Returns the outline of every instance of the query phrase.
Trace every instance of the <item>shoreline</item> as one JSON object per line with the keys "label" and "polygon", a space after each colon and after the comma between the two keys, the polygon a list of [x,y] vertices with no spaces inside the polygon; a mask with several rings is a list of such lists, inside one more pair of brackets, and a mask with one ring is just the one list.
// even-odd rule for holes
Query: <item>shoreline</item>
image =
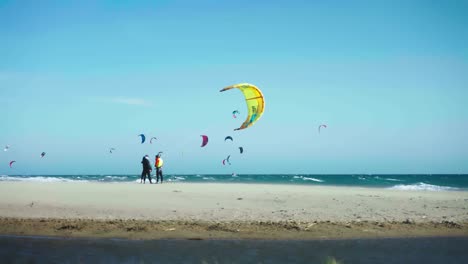
{"label": "shoreline", "polygon": [[[335,174],[329,175],[311,174],[301,175],[289,174],[285,175],[281,174],[267,174],[269,175],[258,174],[246,175],[239,178],[237,176],[234,178],[229,175],[207,174],[200,175],[188,174],[178,174],[176,175],[166,175],[166,184],[213,184],[278,185],[301,186],[335,187],[356,188],[389,189],[409,191],[455,191],[468,192],[468,182],[463,182],[468,180],[468,174],[463,174],[461,180],[455,180],[458,174],[437,174],[438,178],[432,179],[426,178],[433,175],[416,174],[386,175],[365,175],[361,176],[352,174],[346,175]],[[107,175],[103,174],[100,175],[0,175],[0,183],[5,182],[63,183],[80,183],[139,184],[139,176],[133,175]],[[289,177],[289,179],[285,179],[275,182],[273,176]],[[439,180],[447,180],[450,181],[444,184]],[[260,176],[261,180],[254,179],[255,176]],[[419,177],[427,177],[416,179],[410,176]],[[351,182],[344,180],[347,178],[351,179]],[[404,176],[400,179],[395,179],[399,176]]]}
{"label": "shoreline", "polygon": [[[348,189],[346,188],[369,190],[376,190],[409,192],[426,193],[452,192],[465,193],[468,195],[468,188],[463,188],[446,186],[442,186],[450,189],[443,190],[410,189],[399,189],[394,186],[374,186],[341,185],[325,184],[301,183],[292,183],[288,182],[284,183],[266,183],[244,182],[234,182],[230,183],[220,182],[203,182],[181,181],[169,181],[165,180],[163,185],[238,185],[255,186],[259,185],[268,186],[289,186],[293,187],[297,186],[301,187],[324,188],[338,188]],[[94,181],[54,181],[50,182],[32,181],[0,181],[0,185],[4,183],[20,183],[43,184],[87,184],[110,185],[140,185],[139,181],[125,182],[116,182]],[[146,185],[161,185],[160,183],[156,184],[152,184],[146,183]]]}
{"label": "shoreline", "polygon": [[301,239],[348,238],[410,237],[445,236],[468,236],[468,192],[454,191],[407,191],[360,187],[228,183],[174,183],[158,185],[140,184],[62,183],[0,182],[0,235],[43,235],[48,236],[147,239]]}

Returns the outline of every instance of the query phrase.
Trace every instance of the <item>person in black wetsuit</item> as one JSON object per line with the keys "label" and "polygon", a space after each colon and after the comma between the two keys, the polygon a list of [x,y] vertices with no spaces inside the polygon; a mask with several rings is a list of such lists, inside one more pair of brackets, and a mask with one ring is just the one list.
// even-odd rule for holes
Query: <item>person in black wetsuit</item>
{"label": "person in black wetsuit", "polygon": [[140,183],[146,183],[146,177],[147,175],[150,182],[150,185],[152,182],[151,177],[151,173],[152,169],[150,160],[148,155],[145,155],[142,160],[141,162],[143,166],[143,170],[141,175],[141,179]]}

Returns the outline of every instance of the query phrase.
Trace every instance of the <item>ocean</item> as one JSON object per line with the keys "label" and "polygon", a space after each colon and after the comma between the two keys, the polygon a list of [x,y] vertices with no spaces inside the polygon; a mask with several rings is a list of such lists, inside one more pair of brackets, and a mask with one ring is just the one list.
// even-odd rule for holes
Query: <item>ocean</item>
{"label": "ocean", "polygon": [[114,239],[97,239],[46,237],[26,237],[0,236],[0,258],[3,263],[203,263],[300,263],[399,263],[468,263],[468,237],[446,237],[362,239],[320,240],[204,240],[197,241],[176,239],[172,240],[136,240]]}
{"label": "ocean", "polygon": [[[402,190],[443,191],[468,191],[468,174],[462,174],[458,175],[452,174],[371,174],[328,175],[310,174],[244,174],[234,175],[208,174],[204,175],[200,174],[191,174],[187,175],[177,174],[163,176],[166,183],[177,182],[200,183],[249,183],[272,184],[290,184],[324,186],[347,186],[377,188],[384,188]],[[89,182],[112,183],[139,183],[140,179],[140,175],[0,175],[0,181],[58,182]]]}

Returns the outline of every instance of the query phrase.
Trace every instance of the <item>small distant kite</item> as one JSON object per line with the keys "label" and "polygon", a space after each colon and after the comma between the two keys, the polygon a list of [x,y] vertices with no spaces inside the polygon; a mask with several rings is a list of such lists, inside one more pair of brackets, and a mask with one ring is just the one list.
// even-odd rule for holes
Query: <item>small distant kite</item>
{"label": "small distant kite", "polygon": [[12,164],[16,162],[17,161],[12,160],[14,161],[10,161],[9,165],[10,167],[11,168],[12,168]]}
{"label": "small distant kite", "polygon": [[240,114],[241,113],[237,110],[235,110],[232,112],[233,118],[237,118],[236,114]]}
{"label": "small distant kite", "polygon": [[150,144],[152,144],[153,139],[157,140],[157,138],[156,137],[152,137],[150,140]]}
{"label": "small distant kite", "polygon": [[222,92],[235,88],[239,89],[244,95],[247,106],[248,114],[246,119],[240,127],[234,130],[239,130],[247,128],[253,125],[257,121],[258,121],[264,112],[265,104],[264,98],[262,92],[254,85],[246,83],[242,83],[234,85],[224,88],[219,91]]}
{"label": "small distant kite", "polygon": [[318,129],[319,134],[321,131],[321,129],[322,127],[327,128],[327,125],[323,124],[319,126]]}
{"label": "small distant kite", "polygon": [[110,147],[109,152],[112,154],[115,149],[116,148],[111,148]]}
{"label": "small distant kite", "polygon": [[40,156],[41,156],[42,159],[46,154],[45,152],[44,152],[42,152]]}
{"label": "small distant kite", "polygon": [[201,147],[205,147],[208,143],[208,136],[204,135],[201,135],[202,139],[202,143]]}
{"label": "small distant kite", "polygon": [[145,142],[146,138],[144,134],[140,134],[139,137],[141,137],[141,144],[143,144]]}
{"label": "small distant kite", "polygon": [[6,145],[4,149],[5,152],[9,150],[10,146],[8,145]]}
{"label": "small distant kite", "polygon": [[222,161],[223,165],[227,164],[226,163],[227,161],[229,165],[231,165],[230,160],[229,162],[230,156],[230,154],[227,158]]}
{"label": "small distant kite", "polygon": [[241,155],[243,152],[243,147],[239,147],[240,153]]}
{"label": "small distant kite", "polygon": [[225,136],[225,141],[229,139],[232,141],[233,141],[233,138],[231,136],[227,136],[226,138]]}

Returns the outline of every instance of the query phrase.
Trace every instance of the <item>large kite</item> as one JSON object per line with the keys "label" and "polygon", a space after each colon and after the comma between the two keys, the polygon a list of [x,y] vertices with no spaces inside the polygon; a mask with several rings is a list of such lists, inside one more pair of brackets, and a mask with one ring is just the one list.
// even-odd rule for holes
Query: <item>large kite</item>
{"label": "large kite", "polygon": [[233,138],[231,136],[227,136],[226,138],[225,136],[225,141],[229,139],[232,141],[233,141]]}
{"label": "large kite", "polygon": [[204,135],[201,135],[202,139],[202,143],[201,147],[203,147],[207,145],[208,143],[208,136]]}
{"label": "large kite", "polygon": [[220,90],[222,92],[235,88],[239,89],[243,94],[245,98],[248,110],[247,118],[241,126],[234,130],[239,130],[244,129],[253,125],[256,121],[260,119],[264,111],[265,104],[263,95],[261,91],[254,85],[246,83],[242,83],[230,86],[229,86]]}
{"label": "large kite", "polygon": [[12,160],[14,161],[10,161],[9,165],[10,167],[11,168],[12,168],[12,164],[16,162],[17,161]]}
{"label": "large kite", "polygon": [[139,136],[141,137],[141,144],[143,144],[145,142],[146,138],[144,134],[140,134]]}

